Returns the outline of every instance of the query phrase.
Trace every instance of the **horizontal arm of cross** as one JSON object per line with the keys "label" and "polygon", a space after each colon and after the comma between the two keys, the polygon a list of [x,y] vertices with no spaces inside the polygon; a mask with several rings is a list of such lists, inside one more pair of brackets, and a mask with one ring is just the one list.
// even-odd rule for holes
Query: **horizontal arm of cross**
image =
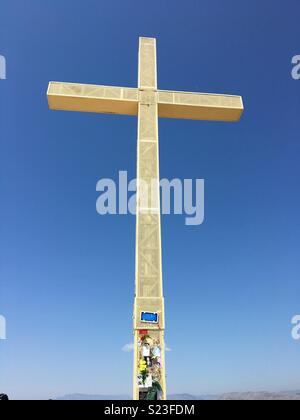
{"label": "horizontal arm of cross", "polygon": [[[69,83],[50,82],[47,95],[50,109],[86,112],[127,115],[137,115],[140,98],[140,89]],[[195,93],[181,92],[157,90],[158,113],[160,118],[170,118],[202,120],[227,121],[232,122],[240,120],[243,110],[243,102],[241,96]]]}

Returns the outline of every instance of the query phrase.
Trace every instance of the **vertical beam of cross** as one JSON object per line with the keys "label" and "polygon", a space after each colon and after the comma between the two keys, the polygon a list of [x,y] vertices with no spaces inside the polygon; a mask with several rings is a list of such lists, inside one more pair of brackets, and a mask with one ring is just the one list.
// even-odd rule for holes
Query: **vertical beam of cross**
{"label": "vertical beam of cross", "polygon": [[134,399],[139,399],[139,388],[137,380],[140,358],[140,336],[139,331],[145,327],[141,323],[140,315],[142,311],[156,312],[159,316],[159,321],[157,325],[147,326],[151,340],[154,340],[161,350],[160,368],[158,374],[162,392],[161,398],[166,400],[166,394],[164,340],[164,306],[162,276],[161,231],[159,185],[160,180],[159,173],[158,111],[157,75],[156,54],[156,40],[152,38],[140,38],[139,57],[139,83],[138,130],[137,185],[137,211],[136,234],[136,291],[134,317],[134,386],[133,395]]}

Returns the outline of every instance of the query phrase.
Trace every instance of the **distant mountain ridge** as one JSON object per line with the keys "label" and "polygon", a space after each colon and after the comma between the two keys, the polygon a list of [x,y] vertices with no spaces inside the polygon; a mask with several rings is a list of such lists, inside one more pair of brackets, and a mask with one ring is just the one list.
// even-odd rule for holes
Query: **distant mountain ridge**
{"label": "distant mountain ridge", "polygon": [[224,394],[218,399],[220,400],[227,401],[231,400],[232,401],[258,401],[256,400],[265,401],[272,401],[276,400],[289,401],[300,401],[300,392],[282,392],[278,393],[262,392],[248,392],[246,393],[232,393]]}
{"label": "distant mountain ridge", "polygon": [[74,393],[76,394],[71,394],[55,398],[55,400],[63,400],[74,401],[85,400],[89,401],[98,400],[116,400],[120,401],[125,400],[130,400],[131,398],[127,395],[93,395]]}
{"label": "distant mountain ridge", "polygon": [[[209,395],[197,396],[190,394],[182,393],[184,394],[172,394],[168,396],[168,400],[179,400],[192,401],[209,400],[232,401],[238,401],[242,400],[247,401],[263,400],[268,401],[277,400],[290,401],[300,401],[300,391],[290,391],[288,392],[280,392],[276,393],[266,392],[255,392],[233,393],[228,393],[221,395]],[[56,400],[62,400],[75,401],[84,400],[88,401],[99,400],[113,400],[120,401],[133,399],[128,395],[98,395],[76,394],[68,395],[56,398]]]}
{"label": "distant mountain ridge", "polygon": [[[131,400],[132,398],[128,395],[92,395],[82,394],[76,393],[78,394],[71,394],[56,398],[55,400],[66,400],[70,401],[87,400],[116,400],[120,401],[125,400]],[[175,394],[168,396],[169,401],[170,400],[201,400],[204,398],[188,394]]]}

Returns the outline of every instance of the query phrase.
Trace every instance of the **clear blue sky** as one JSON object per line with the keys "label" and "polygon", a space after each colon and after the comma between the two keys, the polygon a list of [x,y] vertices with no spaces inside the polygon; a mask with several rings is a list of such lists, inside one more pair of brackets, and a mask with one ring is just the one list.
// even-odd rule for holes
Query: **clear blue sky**
{"label": "clear blue sky", "polygon": [[300,313],[299,291],[300,259],[299,135],[300,83],[291,78],[291,58],[300,52],[299,0],[259,0],[193,0],[183,1],[108,0],[50,0],[2,0],[0,16],[0,53],[7,58],[7,81],[0,80],[1,173],[0,311],[8,321],[8,341],[0,341],[0,390],[18,398],[46,398],[73,392],[112,394],[131,393],[132,354],[121,352],[123,345],[132,341],[132,311],[134,287],[134,261],[135,221],[133,216],[100,217],[95,210],[97,180],[104,177],[116,178],[119,170],[128,170],[130,177],[135,177],[136,141],[136,118],[48,111],[46,97],[47,84],[51,80],[126,86],[137,86],[137,53],[139,36],[158,37],[158,82],[161,89],[240,94],[244,96],[246,111],[241,123],[233,124],[170,120],[160,120],[161,177],[204,178],[206,182],[206,217],[204,225],[186,228],[183,216],[165,216],[162,222],[164,274],[167,320],[167,343],[173,350],[167,354],[168,392],[215,393],[230,391],[300,389],[300,343],[291,340],[291,317]]}

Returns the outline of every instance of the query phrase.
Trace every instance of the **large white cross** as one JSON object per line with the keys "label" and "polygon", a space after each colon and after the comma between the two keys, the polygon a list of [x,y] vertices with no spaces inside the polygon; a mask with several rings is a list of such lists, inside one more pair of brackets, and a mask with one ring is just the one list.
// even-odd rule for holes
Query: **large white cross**
{"label": "large white cross", "polygon": [[[165,355],[165,343],[164,339],[165,323],[162,272],[159,182],[159,161],[158,118],[175,118],[199,120],[228,121],[233,122],[239,120],[244,109],[241,96],[180,92],[157,89],[157,72],[156,39],[142,37],[139,43],[139,75],[138,88],[115,87],[94,85],[54,82],[50,82],[48,90],[48,100],[50,109],[138,116],[137,189],[136,258],[135,300],[134,307],[134,365],[133,398],[138,400],[150,395],[152,390],[159,389],[158,398],[166,400]],[[139,185],[147,186],[149,195],[152,199],[147,205],[142,197],[143,193]],[[156,205],[153,209],[153,197]],[[150,359],[147,355],[150,350]]]}

